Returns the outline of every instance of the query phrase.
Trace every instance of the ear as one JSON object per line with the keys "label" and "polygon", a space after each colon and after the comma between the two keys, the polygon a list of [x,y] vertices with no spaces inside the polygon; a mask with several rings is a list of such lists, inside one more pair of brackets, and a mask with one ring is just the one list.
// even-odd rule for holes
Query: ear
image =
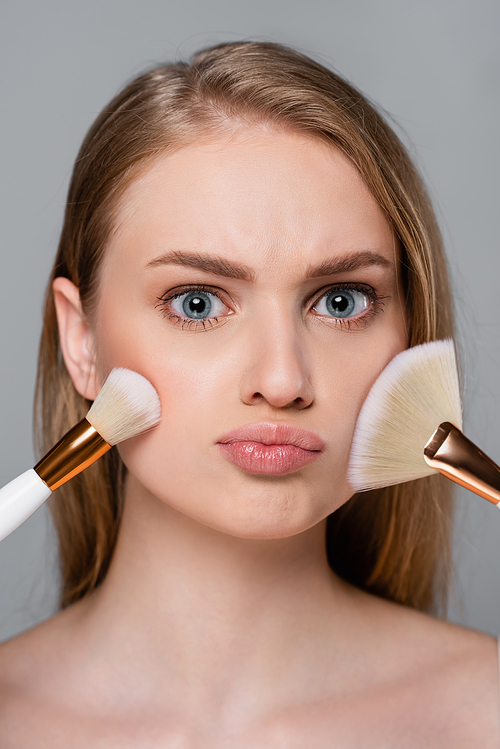
{"label": "ear", "polygon": [[52,286],[59,330],[61,349],[66,366],[77,392],[89,400],[95,400],[100,388],[100,384],[97,376],[96,363],[94,351],[94,337],[90,326],[83,313],[79,292],[78,288],[68,279],[63,277],[57,277],[54,281]]}

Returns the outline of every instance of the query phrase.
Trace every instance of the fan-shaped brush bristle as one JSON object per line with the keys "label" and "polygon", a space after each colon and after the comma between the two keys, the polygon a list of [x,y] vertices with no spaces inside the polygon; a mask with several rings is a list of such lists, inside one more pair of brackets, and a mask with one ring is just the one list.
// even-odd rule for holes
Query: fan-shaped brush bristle
{"label": "fan-shaped brush bristle", "polygon": [[159,397],[153,385],[140,374],[124,368],[115,368],[110,373],[88,413],[86,418],[109,445],[114,445],[139,434],[155,426],[159,422],[161,415],[161,409]]}
{"label": "fan-shaped brush bristle", "polygon": [[451,339],[423,344],[404,351],[395,357],[383,371],[373,386],[360,412],[354,434],[349,467],[349,481],[356,491],[378,488],[417,479],[436,472],[425,463],[423,455],[424,447],[440,424],[448,420],[460,429],[462,422],[461,404],[455,350]]}

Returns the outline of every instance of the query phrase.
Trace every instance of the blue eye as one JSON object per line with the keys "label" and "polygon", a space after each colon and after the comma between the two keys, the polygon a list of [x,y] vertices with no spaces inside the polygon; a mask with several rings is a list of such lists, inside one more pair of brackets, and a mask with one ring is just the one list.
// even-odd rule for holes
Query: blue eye
{"label": "blue eye", "polygon": [[356,317],[365,311],[370,305],[370,299],[367,293],[361,291],[356,289],[344,289],[340,288],[331,290],[321,298],[314,308],[319,314],[324,315],[331,316],[338,319],[343,319]]}
{"label": "blue eye", "polygon": [[225,308],[223,302],[215,295],[205,291],[199,290],[191,290],[172,299],[170,303],[175,312],[186,317],[193,320],[204,319],[222,314]]}

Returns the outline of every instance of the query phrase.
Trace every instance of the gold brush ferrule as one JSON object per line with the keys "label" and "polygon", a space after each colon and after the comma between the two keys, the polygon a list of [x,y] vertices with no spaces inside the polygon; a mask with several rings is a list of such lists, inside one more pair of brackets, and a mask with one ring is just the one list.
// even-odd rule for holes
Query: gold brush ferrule
{"label": "gold brush ferrule", "polygon": [[53,491],[93,463],[111,448],[85,417],[74,427],[34,466],[34,470],[49,488]]}
{"label": "gold brush ferrule", "polygon": [[500,468],[456,427],[448,422],[443,422],[436,430],[424,448],[424,458],[427,464],[453,481],[495,504],[500,503]]}

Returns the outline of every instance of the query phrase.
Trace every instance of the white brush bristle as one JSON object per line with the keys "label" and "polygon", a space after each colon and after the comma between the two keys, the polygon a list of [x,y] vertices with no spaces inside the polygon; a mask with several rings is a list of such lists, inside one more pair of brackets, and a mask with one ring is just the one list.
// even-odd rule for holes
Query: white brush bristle
{"label": "white brush bristle", "polygon": [[423,455],[424,447],[441,422],[449,421],[460,429],[462,425],[462,413],[455,350],[452,340],[444,340],[420,345],[404,351],[395,357],[383,371],[373,386],[361,410],[355,430],[349,466],[349,480],[356,492],[387,486],[420,478],[436,472],[426,464]]}
{"label": "white brush bristle", "polygon": [[87,419],[108,444],[114,445],[139,434],[153,427],[159,422],[161,415],[161,409],[159,397],[153,385],[140,374],[124,368],[115,368],[110,373],[87,415]]}

